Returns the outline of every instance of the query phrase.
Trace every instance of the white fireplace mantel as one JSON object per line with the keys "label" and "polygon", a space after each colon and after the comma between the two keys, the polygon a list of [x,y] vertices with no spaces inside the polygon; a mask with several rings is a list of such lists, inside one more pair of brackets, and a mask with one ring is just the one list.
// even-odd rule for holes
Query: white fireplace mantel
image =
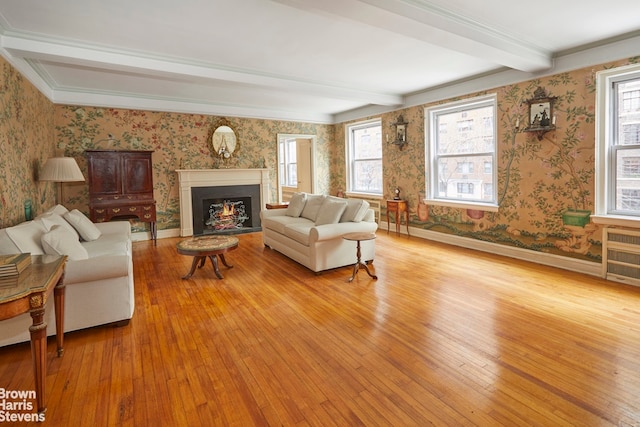
{"label": "white fireplace mantel", "polygon": [[180,207],[180,236],[193,236],[192,187],[207,187],[241,185],[252,185],[259,184],[261,197],[260,204],[261,209],[269,200],[269,170],[265,168],[258,169],[185,169],[175,170],[178,174]]}

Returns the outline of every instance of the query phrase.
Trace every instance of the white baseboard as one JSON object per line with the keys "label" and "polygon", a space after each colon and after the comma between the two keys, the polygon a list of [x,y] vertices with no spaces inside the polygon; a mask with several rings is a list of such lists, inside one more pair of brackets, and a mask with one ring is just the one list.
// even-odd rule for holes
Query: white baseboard
{"label": "white baseboard", "polygon": [[[168,229],[158,230],[157,235],[158,240],[162,238],[179,237],[180,235],[180,231],[179,227],[174,229]],[[151,240],[151,233],[148,231],[141,232],[136,232],[132,233],[132,241],[144,241]]]}
{"label": "white baseboard", "polygon": [[[577,272],[599,277],[602,277],[602,267],[601,263],[593,262],[566,257],[514,247],[438,232],[410,227],[410,233],[411,237],[417,237],[453,245],[509,257],[517,259]],[[401,230],[401,234],[406,234],[406,227],[405,230]]]}

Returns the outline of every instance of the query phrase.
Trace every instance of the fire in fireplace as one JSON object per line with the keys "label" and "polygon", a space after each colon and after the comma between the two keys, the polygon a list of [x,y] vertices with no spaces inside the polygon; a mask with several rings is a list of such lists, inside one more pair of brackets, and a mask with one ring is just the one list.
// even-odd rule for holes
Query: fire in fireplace
{"label": "fire in fireplace", "polygon": [[217,231],[238,229],[243,227],[245,222],[250,219],[246,212],[246,208],[244,200],[225,200],[221,202],[215,202],[208,203],[208,207],[207,211],[208,217],[205,221],[205,234],[209,230]]}
{"label": "fire in fireplace", "polygon": [[253,232],[261,230],[260,217],[260,185],[239,185],[237,186],[224,186],[196,187],[192,188],[193,235],[213,234],[232,234]]}

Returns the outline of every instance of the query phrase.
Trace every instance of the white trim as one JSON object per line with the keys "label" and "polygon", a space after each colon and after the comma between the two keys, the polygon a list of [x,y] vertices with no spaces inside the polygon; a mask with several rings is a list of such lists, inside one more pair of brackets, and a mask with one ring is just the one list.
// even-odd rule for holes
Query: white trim
{"label": "white trim", "polygon": [[[370,193],[358,191],[351,188],[352,170],[351,166],[350,145],[350,139],[351,129],[358,128],[365,128],[372,127],[369,125],[376,124],[380,126],[381,134],[381,144],[383,144],[384,140],[382,133],[382,120],[381,116],[376,118],[350,123],[344,125],[344,134],[345,142],[344,146],[345,152],[345,161],[346,181],[345,194],[360,194],[375,197],[382,197],[385,190],[381,190],[381,193]],[[383,179],[382,185],[384,189],[384,173],[382,177]],[[381,161],[383,161],[383,156],[381,155]]]}
{"label": "white trim", "polygon": [[[426,196],[425,203],[442,206],[461,208],[485,210],[494,212],[498,210],[497,200],[498,196],[498,169],[497,165],[498,161],[497,104],[497,93],[485,95],[424,108],[425,168],[425,190]],[[475,201],[466,199],[458,201],[452,198],[439,198],[433,197],[438,191],[438,182],[432,174],[436,156],[434,152],[433,143],[437,129],[433,129],[430,125],[434,116],[443,113],[449,113],[474,109],[488,106],[492,107],[493,119],[493,129],[494,149],[491,154],[492,166],[493,194],[495,201],[489,203],[480,201]]]}
{"label": "white trim", "polygon": [[637,227],[640,219],[636,219],[632,216],[618,215],[608,215],[608,205],[611,199],[609,180],[612,164],[610,157],[610,147],[609,140],[613,137],[611,123],[613,119],[611,115],[618,109],[611,106],[611,93],[613,83],[621,80],[630,75],[638,75],[640,71],[640,64],[634,64],[596,72],[595,139],[595,213],[592,217],[596,223],[612,225],[621,225],[625,223],[632,224],[624,226]]}
{"label": "white trim", "polygon": [[[602,277],[602,264],[597,262],[592,262],[581,260],[559,255],[551,254],[489,242],[438,232],[418,228],[410,227],[410,231],[411,237],[416,237],[448,244],[498,255],[562,269],[587,274],[593,276]],[[402,229],[401,234],[406,234],[406,229],[403,233]]]}
{"label": "white trim", "polygon": [[312,134],[297,134],[277,133],[276,156],[276,180],[277,198],[278,202],[282,203],[282,188],[288,186],[280,186],[280,142],[285,139],[311,139],[311,179],[311,193],[314,193],[318,187],[317,182],[317,177],[315,172],[316,168],[316,144],[317,136]]}

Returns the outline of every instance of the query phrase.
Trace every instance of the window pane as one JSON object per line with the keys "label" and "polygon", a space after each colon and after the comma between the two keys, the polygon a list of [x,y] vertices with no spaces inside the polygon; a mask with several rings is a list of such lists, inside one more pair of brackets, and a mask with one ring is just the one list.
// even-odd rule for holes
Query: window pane
{"label": "window pane", "polygon": [[287,166],[288,173],[287,176],[287,185],[293,187],[297,187],[297,163],[289,163]]}
{"label": "window pane", "polygon": [[382,158],[381,131],[381,126],[376,126],[372,128],[367,128],[355,129],[353,132],[353,155],[354,159],[363,159]]}
{"label": "window pane", "polygon": [[493,106],[488,106],[468,110],[437,114],[437,131],[437,155],[475,153],[485,153],[494,151],[494,146],[492,118],[493,110]]}
{"label": "window pane", "polygon": [[615,209],[619,211],[623,211],[627,213],[640,213],[640,147],[633,149],[618,149],[616,152],[616,174]]}
{"label": "window pane", "polygon": [[486,164],[492,162],[492,156],[475,156],[459,157],[455,157],[442,157],[438,160],[437,165],[438,193],[435,197],[477,201],[490,202],[493,198],[493,174],[485,173]]}
{"label": "window pane", "polygon": [[358,191],[376,193],[382,193],[382,164],[381,160],[368,160],[366,161],[360,161],[354,162],[354,190]]}

